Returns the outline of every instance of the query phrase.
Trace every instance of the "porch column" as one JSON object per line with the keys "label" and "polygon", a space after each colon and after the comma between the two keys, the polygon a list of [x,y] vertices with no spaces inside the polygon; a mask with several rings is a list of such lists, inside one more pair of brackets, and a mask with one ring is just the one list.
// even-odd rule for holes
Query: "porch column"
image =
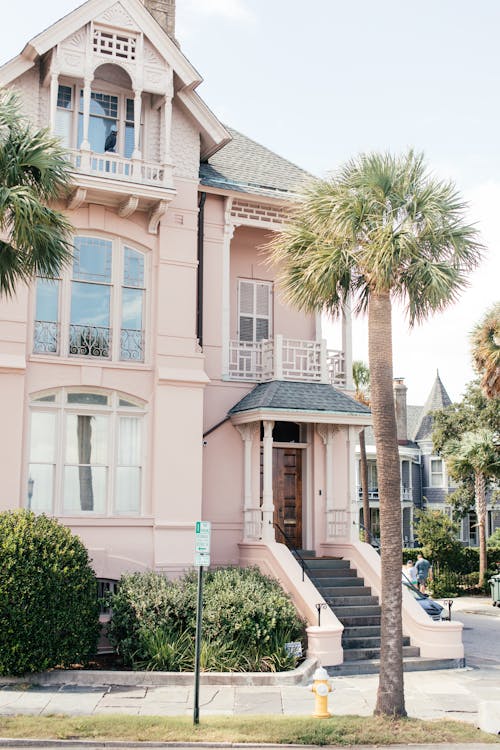
{"label": "porch column", "polygon": [[260,507],[254,507],[253,502],[252,463],[253,442],[258,430],[259,423],[254,423],[238,425],[237,428],[244,443],[244,505],[243,509],[244,515],[244,530],[243,537],[244,541],[260,539],[262,534],[262,512]]}
{"label": "porch column", "polygon": [[274,425],[274,421],[263,420],[264,433],[263,442],[263,487],[262,510],[262,520],[263,524],[262,533],[262,540],[268,542],[275,541],[275,536],[273,523],[274,517],[273,490],[272,480],[273,478],[273,441],[272,432]]}
{"label": "porch column", "polygon": [[89,131],[90,108],[92,79],[88,77],[84,78],[83,97],[83,117],[82,140],[79,148],[83,152],[81,158],[81,167],[84,169],[90,169],[90,155],[91,147],[88,139]]}
{"label": "porch column", "polygon": [[165,95],[164,104],[162,108],[163,144],[164,142],[163,151],[163,163],[166,165],[171,166],[171,140],[172,118],[172,97],[168,95]]}
{"label": "porch column", "polygon": [[325,446],[325,460],[326,464],[325,469],[325,502],[326,524],[326,541],[333,541],[335,537],[334,504],[333,496],[334,490],[334,470],[333,463],[334,447],[333,443],[336,430],[336,426],[329,424],[327,425],[318,425],[318,432]]}
{"label": "porch column", "polygon": [[344,306],[342,314],[342,347],[344,359],[344,368],[346,381],[344,386],[348,390],[353,390],[354,388],[352,373],[352,364],[353,360],[352,347],[352,320],[350,302],[348,301]]}
{"label": "porch column", "polygon": [[131,158],[136,161],[142,161],[142,155],[140,147],[140,133],[141,125],[142,103],[142,90],[138,89],[134,91],[134,150]]}
{"label": "porch column", "polygon": [[55,134],[56,118],[57,109],[58,89],[58,80],[59,76],[57,72],[52,72],[50,80],[50,129],[52,134]]}
{"label": "porch column", "polygon": [[221,349],[222,355],[222,375],[223,379],[229,377],[230,349],[230,249],[235,227],[232,221],[231,211],[232,211],[233,198],[228,197],[225,199],[224,222],[224,228],[222,252],[222,329],[221,333],[222,343]]}

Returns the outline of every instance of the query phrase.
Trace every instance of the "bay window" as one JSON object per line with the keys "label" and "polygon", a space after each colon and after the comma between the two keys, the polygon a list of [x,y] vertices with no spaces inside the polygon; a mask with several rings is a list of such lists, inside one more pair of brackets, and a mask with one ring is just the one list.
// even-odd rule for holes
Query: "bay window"
{"label": "bay window", "polygon": [[143,407],[117,393],[108,393],[60,389],[50,394],[32,398],[31,409],[27,504],[33,511],[59,515],[95,514],[100,515],[136,515],[141,512],[143,435]]}
{"label": "bay window", "polygon": [[98,358],[140,362],[144,361],[144,348],[146,255],[117,238],[113,240],[91,236],[77,236],[74,241],[73,261],[59,279],[38,278],[36,288],[34,335],[33,353],[38,354],[49,354],[73,357]]}

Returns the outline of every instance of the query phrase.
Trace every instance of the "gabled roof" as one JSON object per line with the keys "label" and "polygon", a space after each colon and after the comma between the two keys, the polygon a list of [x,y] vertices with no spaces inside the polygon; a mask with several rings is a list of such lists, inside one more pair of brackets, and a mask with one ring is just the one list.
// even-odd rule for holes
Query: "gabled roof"
{"label": "gabled roof", "polygon": [[229,134],[215,116],[193,91],[204,80],[168,35],[162,28],[140,0],[88,0],[83,4],[40,33],[27,43],[19,55],[0,67],[0,86],[8,85],[20,75],[30,69],[39,58],[59,43],[114,6],[120,6],[120,10],[127,14],[157,49],[174,71],[177,78],[179,98],[199,125],[202,135],[202,157],[207,158],[231,139]]}
{"label": "gabled roof", "polygon": [[287,381],[280,381],[277,380],[259,384],[249,393],[230,409],[228,415],[234,415],[244,411],[275,410],[340,414],[371,415],[369,408],[350,397],[328,384]]}
{"label": "gabled roof", "polygon": [[430,393],[422,409],[420,420],[415,431],[414,438],[417,442],[431,439],[433,420],[431,414],[434,410],[443,409],[452,403],[437,372],[435,380]]}
{"label": "gabled roof", "polygon": [[233,139],[200,166],[200,181],[202,185],[222,189],[244,193],[284,199],[290,199],[300,193],[304,184],[311,180],[312,175],[291,162],[279,156],[265,147],[230,127],[225,127]]}

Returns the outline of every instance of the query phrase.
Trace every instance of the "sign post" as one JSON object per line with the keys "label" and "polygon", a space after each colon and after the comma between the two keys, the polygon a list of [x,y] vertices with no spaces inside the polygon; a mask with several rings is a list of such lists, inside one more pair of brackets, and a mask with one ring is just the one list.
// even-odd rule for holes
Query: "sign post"
{"label": "sign post", "polygon": [[194,690],[193,721],[194,725],[199,724],[199,697],[200,663],[201,637],[202,630],[203,588],[203,568],[210,565],[210,546],[211,526],[210,522],[197,521],[195,527],[195,565],[198,569],[197,613],[196,618],[195,654],[194,677],[195,681]]}

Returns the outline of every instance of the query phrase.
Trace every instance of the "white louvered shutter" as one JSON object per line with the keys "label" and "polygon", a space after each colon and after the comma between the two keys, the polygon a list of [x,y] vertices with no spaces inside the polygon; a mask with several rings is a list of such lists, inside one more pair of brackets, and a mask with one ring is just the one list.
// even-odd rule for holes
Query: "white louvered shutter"
{"label": "white louvered shutter", "polygon": [[243,280],[239,280],[239,340],[252,342],[267,339],[271,336],[271,301],[272,283]]}

